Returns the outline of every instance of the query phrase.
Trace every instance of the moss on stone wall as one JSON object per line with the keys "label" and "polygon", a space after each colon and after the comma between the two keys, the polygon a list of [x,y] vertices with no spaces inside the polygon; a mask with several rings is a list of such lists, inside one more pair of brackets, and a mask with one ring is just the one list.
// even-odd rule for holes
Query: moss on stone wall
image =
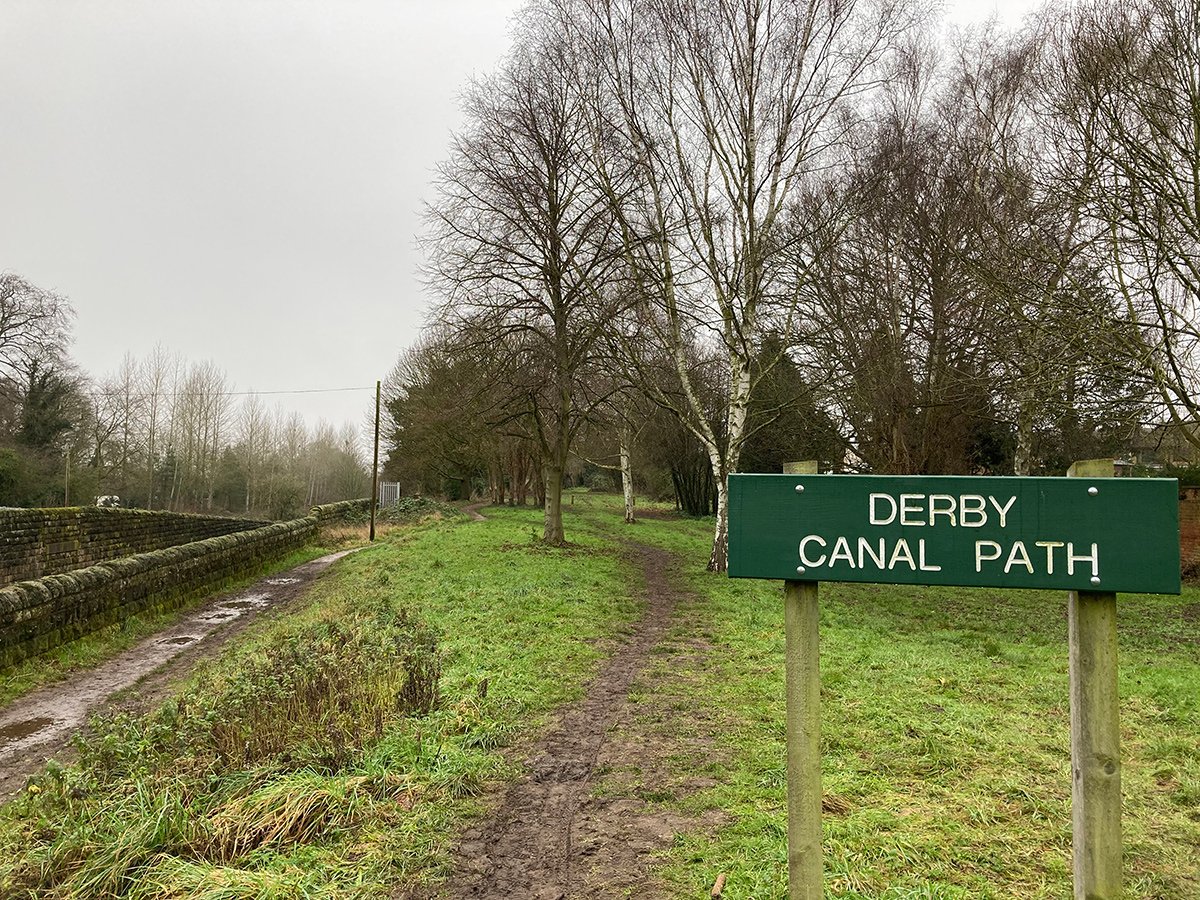
{"label": "moss on stone wall", "polygon": [[0,586],[83,568],[108,560],[151,551],[263,526],[268,523],[260,521],[155,511],[83,507],[54,509],[22,509],[0,510]]}
{"label": "moss on stone wall", "polygon": [[308,516],[288,522],[264,525],[110,560],[101,563],[0,588],[0,665],[4,667],[141,612],[172,608],[223,583],[280,558],[314,540],[320,525],[366,508],[366,499],[314,507]]}

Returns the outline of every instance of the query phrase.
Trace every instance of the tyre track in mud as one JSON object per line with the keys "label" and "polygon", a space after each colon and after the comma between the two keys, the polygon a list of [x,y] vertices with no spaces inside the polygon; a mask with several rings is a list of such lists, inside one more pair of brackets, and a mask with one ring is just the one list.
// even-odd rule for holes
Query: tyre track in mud
{"label": "tyre track in mud", "polygon": [[168,695],[172,685],[191,671],[200,660],[214,655],[223,645],[269,609],[279,609],[305,593],[317,576],[339,559],[356,550],[345,550],[327,555],[260,580],[238,591],[222,593],[179,619],[175,624],[150,636],[108,660],[21,697],[0,710],[0,803],[12,796],[51,758],[70,758],[70,739],[94,714],[108,708],[115,695],[136,687],[137,699],[122,701],[121,706],[146,707]]}

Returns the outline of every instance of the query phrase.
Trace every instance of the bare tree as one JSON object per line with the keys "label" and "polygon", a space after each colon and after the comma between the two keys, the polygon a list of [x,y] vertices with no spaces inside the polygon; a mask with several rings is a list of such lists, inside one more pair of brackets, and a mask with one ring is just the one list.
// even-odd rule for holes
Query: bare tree
{"label": "bare tree", "polygon": [[0,375],[21,380],[33,364],[43,364],[52,359],[58,359],[64,354],[69,337],[69,327],[74,314],[69,302],[60,294],[36,287],[21,277],[9,272],[0,273]]}
{"label": "bare tree", "polygon": [[213,507],[217,463],[225,443],[225,433],[230,417],[229,385],[225,373],[209,361],[190,366],[174,387],[171,415],[171,435],[167,451],[173,459],[170,505],[172,509]]}
{"label": "bare tree", "polygon": [[148,357],[142,362],[139,378],[139,386],[144,397],[146,460],[145,487],[147,509],[155,508],[155,478],[158,462],[158,454],[161,449],[159,442],[164,419],[169,416],[169,396],[166,391],[173,364],[169,353],[162,344],[157,344]]}
{"label": "bare tree", "polygon": [[1101,234],[1104,263],[1132,318],[1141,326],[1140,357],[1132,362],[1148,369],[1167,415],[1200,445],[1195,426],[1200,417],[1200,164],[1200,4],[1195,0],[1134,0],[1118,3],[1101,0],[1077,8],[1057,25],[1058,115],[1072,130],[1076,183],[1089,199],[1088,210]]}
{"label": "bare tree", "polygon": [[270,415],[260,395],[251,392],[242,402],[238,417],[238,436],[246,478],[245,501],[244,509],[248,513],[259,500],[257,493],[261,479],[270,439],[271,425]]}
{"label": "bare tree", "polygon": [[[124,406],[121,386],[116,376],[110,376],[91,388],[88,395],[90,411],[88,420],[90,444],[89,463],[102,481],[107,480],[109,470],[119,474],[127,445],[128,424],[124,414]],[[110,442],[118,441],[123,446],[114,454],[108,449]]]}
{"label": "bare tree", "polygon": [[609,400],[599,408],[590,426],[582,436],[583,449],[575,452],[588,464],[619,473],[624,506],[624,523],[631,524],[636,523],[635,504],[634,462],[635,443],[655,412],[655,406],[637,386],[623,380],[626,373],[621,367],[613,367],[611,371],[595,376],[619,380],[612,388]]}
{"label": "bare tree", "polygon": [[[757,378],[770,372],[771,365],[755,365],[764,332],[794,336],[800,295],[810,288],[806,267],[780,251],[798,230],[784,227],[790,211],[803,220],[808,211],[794,207],[806,184],[845,137],[847,105],[871,86],[874,69],[906,19],[899,8],[888,3],[743,0],[585,0],[564,6],[569,18],[586,9],[585,36],[606,76],[601,98],[607,123],[619,130],[636,165],[638,192],[625,198],[612,191],[643,298],[658,310],[648,319],[671,358],[681,389],[675,398],[659,394],[698,438],[708,454],[717,488],[717,516],[709,569],[722,572],[727,566],[727,475],[737,471]],[[725,364],[725,404],[714,422],[689,374],[687,347],[699,343],[719,348]]]}
{"label": "bare tree", "polygon": [[467,129],[454,141],[450,160],[440,168],[437,202],[429,208],[429,278],[444,298],[438,318],[452,327],[462,350],[486,349],[502,382],[504,397],[492,420],[496,427],[531,436],[541,452],[545,498],[543,540],[562,543],[562,483],[572,442],[595,405],[605,398],[587,374],[602,346],[600,338],[621,302],[608,283],[622,255],[611,210],[593,175],[593,139],[579,73],[561,35],[535,6],[527,15],[526,29],[500,75],[474,85],[466,99]]}
{"label": "bare tree", "polygon": [[1028,475],[1035,463],[1036,443],[1075,422],[1086,429],[1106,418],[1130,428],[1129,414],[1137,410],[1137,383],[1115,363],[1115,349],[1129,331],[1122,313],[1086,258],[1091,235],[1081,224],[1081,201],[1058,181],[1059,149],[1048,141],[1036,83],[1038,46],[1029,39],[1006,41],[987,31],[964,38],[949,54],[917,37],[896,57],[897,67],[871,117],[856,129],[844,169],[833,178],[833,189],[845,193],[851,214],[835,225],[834,253],[813,253],[823,282],[811,317],[820,327],[806,338],[831,386],[828,406],[840,413],[853,465],[873,471],[925,474],[1016,471]]}
{"label": "bare tree", "polygon": [[996,408],[1013,423],[1013,473],[1030,475],[1036,462],[1050,462],[1037,448],[1075,425],[1091,422],[1113,432],[1133,432],[1145,411],[1146,379],[1127,364],[1136,344],[1128,313],[1094,261],[1100,231],[1086,214],[1095,168],[1077,159],[1077,143],[1057,114],[1059,79],[1047,64],[1050,33],[1041,26],[1008,37],[989,31],[960,43],[946,90],[960,120],[967,123],[962,147],[972,164],[971,188],[979,201],[966,254],[978,291],[993,312],[994,323],[985,335],[996,381]]}

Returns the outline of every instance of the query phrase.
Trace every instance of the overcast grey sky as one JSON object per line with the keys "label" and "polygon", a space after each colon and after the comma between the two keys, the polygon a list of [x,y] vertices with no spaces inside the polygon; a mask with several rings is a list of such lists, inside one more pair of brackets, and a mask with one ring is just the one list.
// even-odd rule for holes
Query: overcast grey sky
{"label": "overcast grey sky", "polygon": [[[74,357],[94,377],[115,369],[127,349],[142,358],[159,341],[194,361],[212,359],[243,390],[273,391],[374,385],[417,334],[424,307],[414,246],[422,200],[430,198],[430,176],[459,120],[457,97],[470,75],[491,71],[507,48],[507,24],[521,0],[0,0],[0,267],[68,296],[78,313]],[[372,394],[366,392],[272,397],[309,418],[360,422]],[[960,1],[947,4],[951,21],[967,25],[993,14],[1014,25],[1033,2]]]}

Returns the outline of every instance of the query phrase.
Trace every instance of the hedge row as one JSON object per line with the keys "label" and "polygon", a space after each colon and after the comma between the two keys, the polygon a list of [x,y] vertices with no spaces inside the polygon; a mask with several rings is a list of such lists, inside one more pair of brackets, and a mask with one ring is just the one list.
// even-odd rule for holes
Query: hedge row
{"label": "hedge row", "polygon": [[288,522],[273,524],[135,555],[64,573],[0,588],[0,666],[8,666],[141,612],[173,608],[193,597],[202,595],[232,578],[239,577],[312,542],[320,524],[360,510],[369,502],[364,500],[314,507],[309,516]]}
{"label": "hedge row", "polygon": [[156,511],[83,507],[53,509],[18,509],[0,510],[0,586],[62,573],[110,560],[260,527],[269,523],[260,521]]}

